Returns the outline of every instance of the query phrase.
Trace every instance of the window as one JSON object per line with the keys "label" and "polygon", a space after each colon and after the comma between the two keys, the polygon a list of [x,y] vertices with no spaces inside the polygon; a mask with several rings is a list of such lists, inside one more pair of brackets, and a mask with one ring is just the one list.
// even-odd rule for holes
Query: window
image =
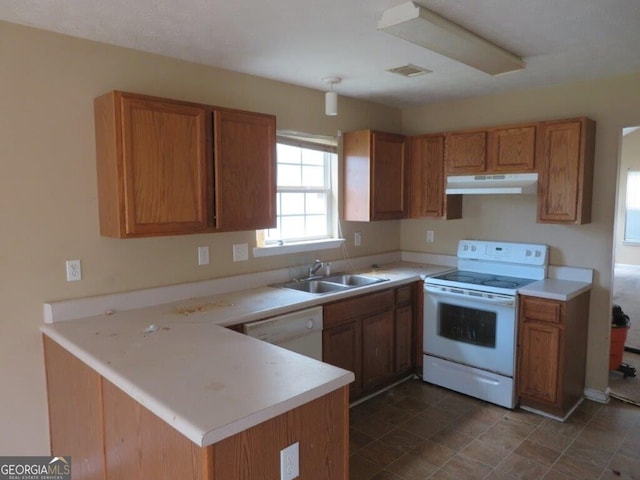
{"label": "window", "polygon": [[626,201],[625,205],[626,209],[625,229],[624,242],[640,244],[640,171],[629,170],[627,176]]}
{"label": "window", "polygon": [[[277,228],[258,231],[258,251],[263,247],[271,247],[312,242],[316,243],[335,239],[337,219],[336,179],[334,178],[337,164],[336,144],[335,139],[301,134],[287,135],[278,132],[277,143]],[[259,256],[273,253],[258,252]]]}

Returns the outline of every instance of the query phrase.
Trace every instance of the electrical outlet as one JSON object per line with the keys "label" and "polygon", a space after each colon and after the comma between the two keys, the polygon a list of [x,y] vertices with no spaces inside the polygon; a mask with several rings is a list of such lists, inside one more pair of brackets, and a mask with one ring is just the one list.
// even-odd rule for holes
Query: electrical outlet
{"label": "electrical outlet", "polygon": [[429,243],[434,243],[434,231],[432,230],[427,230],[426,235],[426,242]]}
{"label": "electrical outlet", "polygon": [[297,442],[281,450],[280,455],[280,480],[292,480],[299,477],[299,442]]}
{"label": "electrical outlet", "polygon": [[361,246],[362,242],[362,236],[361,232],[355,232],[354,235],[354,246]]}
{"label": "electrical outlet", "polygon": [[201,246],[197,248],[198,256],[198,265],[207,265],[210,263],[209,248],[208,246]]}
{"label": "electrical outlet", "polygon": [[78,281],[82,280],[82,275],[81,264],[80,260],[66,260],[66,274],[67,282]]}
{"label": "electrical outlet", "polygon": [[248,246],[247,242],[242,244],[233,244],[233,261],[235,262],[248,260]]}

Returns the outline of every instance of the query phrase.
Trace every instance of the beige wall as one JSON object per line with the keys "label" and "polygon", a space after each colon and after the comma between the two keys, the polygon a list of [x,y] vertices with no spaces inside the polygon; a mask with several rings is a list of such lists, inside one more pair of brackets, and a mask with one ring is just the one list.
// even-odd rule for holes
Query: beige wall
{"label": "beige wall", "polygon": [[625,203],[627,187],[626,183],[628,170],[640,170],[640,130],[636,131],[623,137],[622,138],[620,168],[620,173],[618,183],[618,194],[616,210],[615,262],[621,264],[640,265],[640,245],[636,245],[624,244],[625,220]]}
{"label": "beige wall", "polygon": [[[43,361],[39,331],[43,302],[184,282],[309,263],[318,255],[328,260],[342,257],[340,249],[313,254],[255,259],[240,263],[232,263],[232,243],[244,242],[255,245],[255,232],[123,240],[99,237],[92,98],[111,90],[116,89],[276,114],[278,128],[330,135],[337,131],[371,127],[394,132],[401,129],[401,111],[341,97],[339,117],[325,117],[322,92],[59,35],[0,22],[0,215],[0,303],[2,310],[0,317],[0,454],[48,454],[48,429]],[[363,246],[351,251],[351,256],[399,250],[399,227],[398,221],[373,224],[343,224],[343,229],[350,238],[356,229],[363,232]],[[65,283],[65,259],[82,259],[83,281],[75,283]],[[196,247],[210,245],[212,264],[198,268]]]}
{"label": "beige wall", "polygon": [[[587,371],[587,387],[602,391],[607,389],[614,218],[620,135],[623,126],[640,124],[640,73],[613,78],[428,105],[420,108],[408,109],[403,112],[403,130],[412,134],[540,120],[588,116],[597,122],[594,193],[593,198],[593,220],[591,224],[579,226],[536,224],[536,196],[466,196],[463,202],[463,219],[452,221],[426,220],[406,220],[401,223],[401,242],[403,250],[427,251],[453,254],[459,238],[470,238],[524,242],[545,243],[551,246],[551,264],[591,268],[595,270],[595,283],[591,298]],[[424,242],[426,229],[434,229],[436,242],[431,245]]]}

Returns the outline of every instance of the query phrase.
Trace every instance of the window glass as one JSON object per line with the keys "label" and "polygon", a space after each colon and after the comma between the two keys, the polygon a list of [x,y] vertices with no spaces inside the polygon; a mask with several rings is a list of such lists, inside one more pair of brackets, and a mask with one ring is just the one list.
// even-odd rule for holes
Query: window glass
{"label": "window glass", "polygon": [[332,228],[334,215],[337,215],[332,187],[331,169],[337,155],[326,145],[314,146],[312,141],[294,145],[277,141],[277,227],[263,231],[265,245],[273,244],[316,240],[334,238]]}

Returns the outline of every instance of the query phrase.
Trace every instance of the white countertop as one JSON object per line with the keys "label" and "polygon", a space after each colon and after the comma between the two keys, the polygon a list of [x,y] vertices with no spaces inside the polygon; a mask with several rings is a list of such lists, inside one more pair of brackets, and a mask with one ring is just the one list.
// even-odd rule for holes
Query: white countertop
{"label": "white countertop", "polygon": [[590,282],[585,282],[548,278],[546,279],[537,281],[523,287],[518,290],[519,294],[551,299],[563,301],[567,301],[591,289],[592,285]]}
{"label": "white countertop", "polygon": [[[138,402],[171,425],[199,446],[207,446],[322,396],[353,381],[353,373],[297,354],[246,336],[222,327],[265,318],[349,297],[391,288],[451,269],[451,265],[447,266],[406,262],[396,262],[374,270],[358,271],[388,280],[374,285],[321,295],[263,286],[160,304],[160,299],[208,288],[210,283],[186,285],[119,294],[45,304],[45,318],[50,322],[40,328],[43,332]],[[529,285],[519,293],[566,300],[590,288],[591,283],[547,278]],[[154,301],[156,306],[129,307]],[[94,312],[82,318],[77,318],[78,312]],[[144,332],[152,325],[154,332]]]}
{"label": "white countertop", "polygon": [[[199,446],[207,446],[322,396],[353,381],[353,373],[297,354],[227,329],[222,326],[265,318],[347,297],[394,287],[451,268],[442,266],[399,263],[365,273],[389,279],[373,286],[324,295],[317,295],[269,287],[261,287],[158,305],[48,324],[41,327],[42,332],[65,348],[137,401],[171,425]],[[156,329],[152,332],[144,332],[152,325]]]}

